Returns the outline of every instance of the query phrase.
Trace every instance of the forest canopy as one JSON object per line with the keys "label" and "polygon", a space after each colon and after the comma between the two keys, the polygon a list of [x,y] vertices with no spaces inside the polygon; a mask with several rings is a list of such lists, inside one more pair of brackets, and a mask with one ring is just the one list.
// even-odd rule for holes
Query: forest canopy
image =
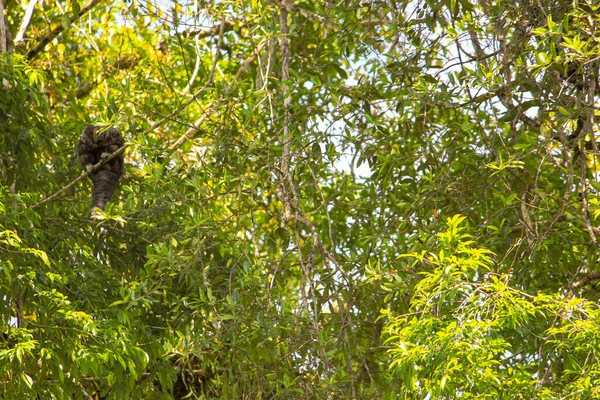
{"label": "forest canopy", "polygon": [[[591,399],[600,398],[600,268],[600,200],[598,122],[600,7],[595,1],[506,0],[346,1],[280,0],[225,1],[177,0],[78,1],[0,0],[0,399],[30,399]],[[118,131],[125,141],[83,168],[77,155],[78,137],[91,124],[101,132]],[[124,173],[104,209],[91,209],[92,177],[112,160],[124,160]]]}

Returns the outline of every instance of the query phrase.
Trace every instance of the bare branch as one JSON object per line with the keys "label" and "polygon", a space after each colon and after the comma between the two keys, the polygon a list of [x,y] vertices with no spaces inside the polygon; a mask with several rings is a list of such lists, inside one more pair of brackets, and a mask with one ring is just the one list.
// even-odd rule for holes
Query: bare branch
{"label": "bare branch", "polygon": [[236,74],[235,79],[239,80],[241,76],[245,73],[253,62],[257,59],[259,55],[262,50],[266,45],[268,41],[266,40],[258,46],[257,46],[250,57],[244,61]]}
{"label": "bare branch", "polygon": [[211,36],[215,36],[217,34],[221,35],[225,32],[233,30],[235,25],[236,21],[225,20],[219,25],[214,26],[209,28],[205,28],[195,31],[187,33],[189,37],[194,37],[203,38]]}
{"label": "bare branch", "polygon": [[[593,244],[600,249],[600,244],[592,226],[589,207],[588,194],[588,183],[586,177],[587,164],[586,163],[587,159],[584,153],[579,154],[579,160],[581,171],[581,182],[582,188],[581,193],[581,197],[584,214],[585,225]],[[589,112],[586,112],[584,116],[581,116],[578,122],[578,129],[581,132],[577,132],[574,139],[578,139],[588,134],[590,134],[593,138],[593,111]],[[595,91],[595,86],[594,82],[590,82],[589,86],[588,101],[586,105],[594,103]],[[577,146],[574,150],[578,150]]]}
{"label": "bare branch", "polygon": [[[194,31],[188,32],[186,31],[180,34],[184,37],[195,38],[204,38],[216,35],[222,33],[232,31],[236,25],[241,26],[246,25],[240,21],[236,20],[224,20],[221,24],[206,28],[204,28]],[[166,49],[167,43],[167,39],[163,39],[159,44],[158,49],[162,50]],[[221,47],[219,44],[219,48]]]}
{"label": "bare branch", "polygon": [[199,126],[200,127],[208,117],[210,117],[214,111],[209,109],[217,102],[215,102],[210,105],[208,110],[201,117],[195,121],[189,129],[178,139],[169,146],[169,151],[172,152],[180,146],[187,140],[193,136],[196,132],[200,130]]}
{"label": "bare branch", "polygon": [[571,288],[574,289],[588,285],[595,281],[600,280],[600,271],[592,271],[587,274],[580,280],[576,282],[571,285]]}
{"label": "bare branch", "polygon": [[290,56],[287,22],[288,9],[283,6],[280,9],[280,25],[282,32],[280,39],[280,43],[282,54],[282,62],[281,71],[282,89],[284,97],[283,106],[284,104],[284,116],[282,145],[283,147],[280,168],[286,178],[289,174],[289,169],[291,158],[291,145],[292,139],[290,135],[290,131],[291,115],[290,111],[291,99],[290,89],[287,83],[289,80],[289,68]]}
{"label": "bare branch", "polygon": [[23,41],[25,33],[28,27],[32,17],[33,12],[38,0],[30,0],[26,10],[25,16],[24,16],[16,36],[15,39],[15,44],[17,45]]}

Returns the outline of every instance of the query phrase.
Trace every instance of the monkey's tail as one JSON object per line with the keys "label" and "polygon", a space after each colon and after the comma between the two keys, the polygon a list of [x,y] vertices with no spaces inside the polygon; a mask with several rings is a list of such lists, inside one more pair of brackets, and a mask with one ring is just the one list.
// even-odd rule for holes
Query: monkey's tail
{"label": "monkey's tail", "polygon": [[111,200],[115,191],[118,186],[120,176],[110,171],[105,170],[101,170],[96,172],[93,176],[91,176],[93,184],[92,185],[92,210],[97,207],[103,210],[108,202]]}

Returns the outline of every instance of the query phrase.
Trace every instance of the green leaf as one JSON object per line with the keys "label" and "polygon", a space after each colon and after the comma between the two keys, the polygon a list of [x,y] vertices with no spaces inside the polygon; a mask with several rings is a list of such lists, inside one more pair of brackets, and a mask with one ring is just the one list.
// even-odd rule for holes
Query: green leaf
{"label": "green leaf", "polygon": [[70,28],[71,24],[71,19],[69,15],[68,14],[64,14],[61,19],[61,24],[62,26],[65,30]]}

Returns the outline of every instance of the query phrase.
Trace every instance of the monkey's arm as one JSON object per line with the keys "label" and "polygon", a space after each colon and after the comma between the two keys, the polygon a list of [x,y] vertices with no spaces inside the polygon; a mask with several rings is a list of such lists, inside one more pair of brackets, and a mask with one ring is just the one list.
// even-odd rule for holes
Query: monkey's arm
{"label": "monkey's arm", "polygon": [[114,128],[110,128],[103,133],[103,139],[102,141],[104,149],[103,150],[103,158],[105,158],[104,154],[108,153],[109,155],[113,153],[123,146],[125,142],[123,137],[119,131]]}
{"label": "monkey's arm", "polygon": [[[114,128],[110,128],[103,133],[102,142],[103,147],[101,157],[102,160],[106,159],[124,145],[125,142],[123,137],[119,131]],[[107,168],[117,175],[119,179],[123,172],[124,162],[124,156],[121,154],[108,163]]]}

